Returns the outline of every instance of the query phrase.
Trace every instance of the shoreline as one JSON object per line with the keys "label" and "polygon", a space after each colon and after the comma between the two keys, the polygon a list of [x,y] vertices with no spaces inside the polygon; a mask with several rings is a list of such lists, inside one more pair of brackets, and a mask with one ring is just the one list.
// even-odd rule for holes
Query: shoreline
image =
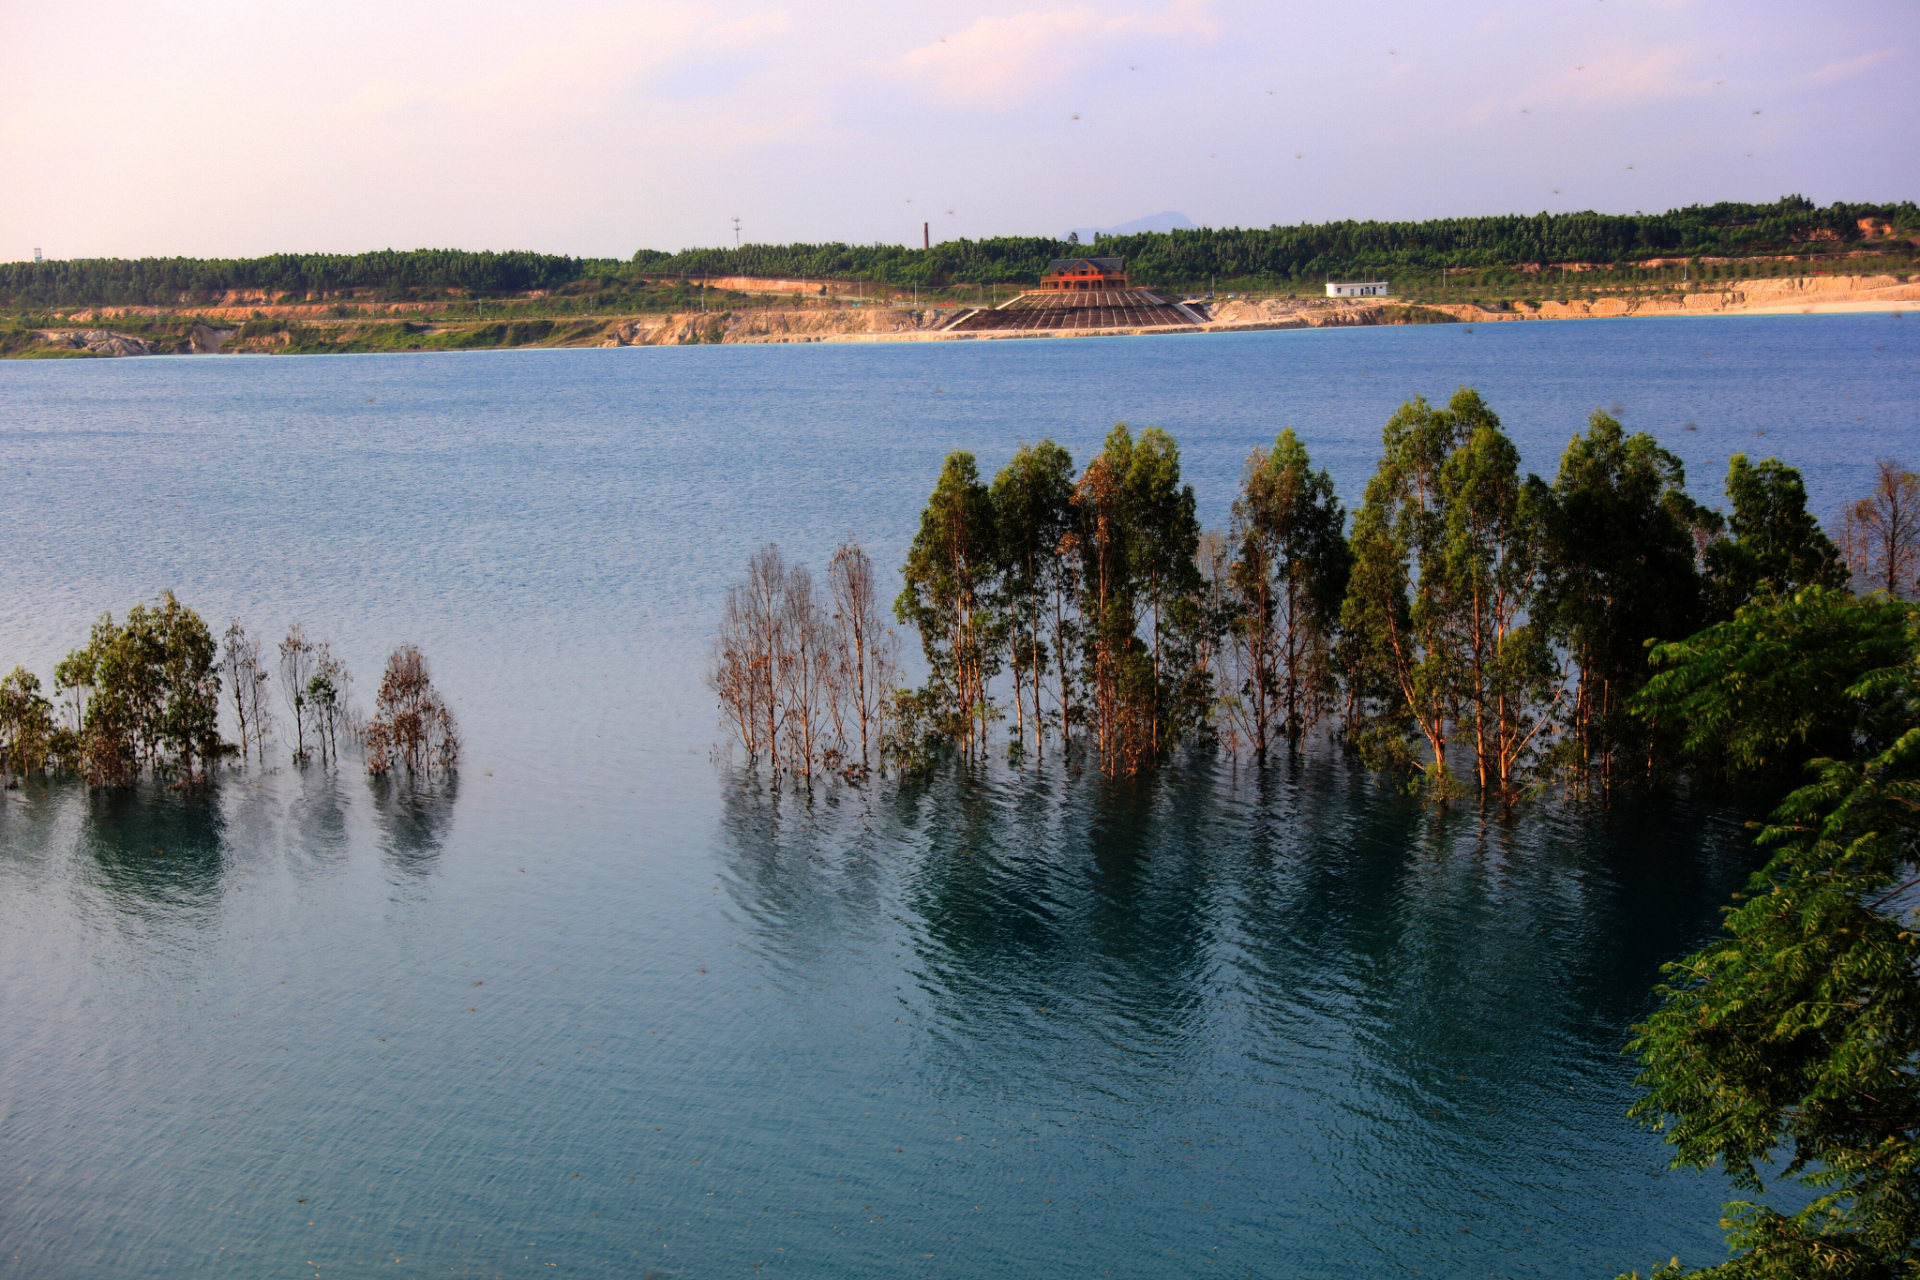
{"label": "shoreline", "polygon": [[952,323],[975,309],[956,306],[773,307],[631,315],[449,319],[376,306],[346,317],[319,307],[81,308],[64,325],[0,331],[0,356],[15,359],[118,357],[179,354],[349,354],[545,348],[610,348],[642,346],[993,341],[1230,333],[1437,323],[1483,324],[1559,320],[1742,316],[1897,314],[1920,308],[1920,280],[1876,276],[1775,278],[1693,293],[1498,304],[1408,302],[1402,299],[1232,298],[1207,301],[1203,323],[1093,329],[951,330]]}

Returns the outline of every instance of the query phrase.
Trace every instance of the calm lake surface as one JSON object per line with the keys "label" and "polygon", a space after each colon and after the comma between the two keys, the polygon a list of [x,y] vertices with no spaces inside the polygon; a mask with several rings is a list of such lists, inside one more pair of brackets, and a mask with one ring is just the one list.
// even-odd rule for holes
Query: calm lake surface
{"label": "calm lake surface", "polygon": [[1618,1053],[1662,963],[1704,938],[1751,861],[1739,815],[1675,801],[1594,814],[1543,804],[1507,825],[1429,812],[1326,758],[1264,772],[1195,759],[1138,788],[1045,770],[773,799],[714,756],[715,710],[699,682],[722,591],[766,539],[819,570],[837,539],[856,533],[891,575],[946,450],[971,447],[990,472],[1022,441],[1053,435],[1084,461],[1114,420],[1176,433],[1207,524],[1222,524],[1245,454],[1292,424],[1353,505],[1374,463],[1381,424],[1404,398],[1478,386],[1543,475],[1593,408],[1610,406],[1684,457],[1695,494],[1715,502],[1732,451],[1799,465],[1822,515],[1863,488],[1877,453],[1920,462],[1920,317],[1866,316],[1450,326],[1157,339],[0,363],[0,661],[50,673],[95,617],[171,587],[216,625],[237,614],[275,638],[296,617],[350,660],[364,706],[392,644],[421,643],[462,719],[468,748],[457,783],[420,794],[314,769],[229,776],[209,800],[33,788],[0,797],[0,1275],[27,1277],[322,1276],[1600,1276],[1666,1259],[1717,1260],[1720,1178],[1668,1174],[1660,1140],[1627,1121],[1633,1065]]}

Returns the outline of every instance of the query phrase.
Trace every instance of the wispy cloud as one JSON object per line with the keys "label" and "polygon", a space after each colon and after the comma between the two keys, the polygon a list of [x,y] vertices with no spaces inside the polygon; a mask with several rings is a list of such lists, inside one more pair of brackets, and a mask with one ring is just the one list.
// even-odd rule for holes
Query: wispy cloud
{"label": "wispy cloud", "polygon": [[1047,90],[1058,88],[1091,63],[1116,55],[1129,46],[1149,41],[1210,42],[1219,38],[1222,26],[1204,0],[1179,0],[1159,10],[1114,13],[1091,5],[983,18],[964,30],[909,51],[883,69],[927,88],[947,103],[990,108],[1013,106]]}
{"label": "wispy cloud", "polygon": [[1895,50],[1883,49],[1842,62],[1830,63],[1815,71],[1798,78],[1794,83],[1808,85],[1824,85],[1848,79],[1895,56]]}

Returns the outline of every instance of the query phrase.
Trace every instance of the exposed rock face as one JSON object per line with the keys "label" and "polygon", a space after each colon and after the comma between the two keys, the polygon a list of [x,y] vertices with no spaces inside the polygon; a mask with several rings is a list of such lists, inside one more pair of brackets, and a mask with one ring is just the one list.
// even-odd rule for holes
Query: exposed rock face
{"label": "exposed rock face", "polygon": [[953,308],[913,310],[878,306],[847,309],[751,310],[745,311],[680,313],[663,317],[642,317],[610,327],[600,346],[685,345],[712,343],[785,343],[836,340],[887,340],[936,330],[953,313]]}
{"label": "exposed rock face", "polygon": [[54,347],[87,351],[94,354],[116,356],[151,355],[147,345],[139,339],[96,329],[83,331],[45,331],[42,335],[47,344]]}
{"label": "exposed rock face", "polygon": [[222,345],[236,333],[237,329],[216,329],[203,323],[195,325],[188,335],[189,349],[196,354],[216,353],[221,349]]}
{"label": "exposed rock face", "polygon": [[1734,281],[1722,288],[1675,295],[1628,296],[1541,302],[1535,309],[1522,306],[1513,313],[1487,313],[1469,305],[1446,304],[1439,308],[1464,319],[1482,320],[1539,318],[1546,319],[1811,311],[1817,309],[1884,308],[1890,304],[1920,303],[1920,283],[1904,283],[1890,275],[1868,276],[1790,277]]}

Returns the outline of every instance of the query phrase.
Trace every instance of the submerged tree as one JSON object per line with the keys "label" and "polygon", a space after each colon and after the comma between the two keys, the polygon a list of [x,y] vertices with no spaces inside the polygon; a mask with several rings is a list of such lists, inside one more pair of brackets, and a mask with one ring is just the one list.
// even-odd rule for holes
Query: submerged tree
{"label": "submerged tree", "polygon": [[1351,713],[1350,740],[1373,764],[1414,766],[1409,729],[1425,742],[1427,758],[1420,766],[1438,794],[1454,785],[1446,758],[1449,741],[1464,733],[1475,749],[1477,780],[1483,792],[1510,801],[1519,793],[1544,743],[1560,682],[1545,629],[1534,616],[1543,579],[1546,494],[1538,481],[1520,481],[1517,452],[1478,393],[1464,387],[1439,411],[1418,398],[1397,412],[1384,431],[1385,454],[1356,519],[1353,537],[1354,566],[1342,612]]}
{"label": "submerged tree", "polygon": [[[1155,760],[1176,745],[1182,733],[1194,727],[1190,718],[1181,714],[1183,702],[1195,693],[1185,685],[1191,669],[1192,632],[1200,620],[1190,606],[1200,585],[1197,555],[1200,533],[1193,487],[1182,483],[1178,444],[1166,431],[1150,425],[1126,453],[1127,465],[1122,487],[1123,513],[1129,530],[1124,545],[1138,606],[1145,611],[1152,676],[1148,751]],[[1108,436],[1110,448],[1126,431],[1123,423]],[[1197,701],[1203,709],[1211,695],[1202,690]]]}
{"label": "submerged tree", "polygon": [[1244,708],[1245,736],[1259,759],[1279,736],[1296,746],[1327,711],[1337,684],[1332,664],[1332,647],[1350,568],[1344,516],[1327,471],[1312,472],[1307,451],[1290,427],[1281,432],[1271,450],[1256,449],[1246,462],[1241,494],[1234,506],[1230,549],[1233,558],[1226,582],[1231,593],[1227,631],[1238,660],[1237,705]]}
{"label": "submerged tree", "polygon": [[1127,545],[1130,529],[1123,488],[1131,459],[1131,436],[1122,425],[1109,434],[1104,451],[1090,462],[1075,487],[1074,502],[1080,524],[1081,576],[1085,684],[1089,695],[1088,719],[1102,771],[1109,776],[1134,773],[1147,757],[1156,692],[1152,667],[1137,636],[1132,560]]}
{"label": "submerged tree", "polygon": [[747,579],[729,589],[706,680],[716,694],[731,729],[744,748],[751,764],[765,754],[778,772],[777,740],[778,714],[773,681],[773,631],[785,615],[777,603],[778,592],[784,589],[785,569],[777,548],[770,544],[749,559]]}
{"label": "submerged tree", "polygon": [[1443,551],[1435,565],[1422,564],[1422,583],[1437,569],[1444,587],[1432,596],[1449,610],[1455,641],[1453,665],[1459,707],[1472,736],[1480,791],[1510,803],[1525,784],[1529,764],[1539,753],[1564,687],[1545,628],[1534,615],[1545,570],[1547,490],[1536,478],[1523,483],[1518,472],[1518,452],[1477,394],[1463,391],[1448,406],[1464,427],[1464,438],[1440,470],[1440,491],[1444,508]]}
{"label": "submerged tree", "polygon": [[367,772],[380,777],[400,768],[416,779],[451,774],[457,763],[460,745],[455,717],[432,682],[428,662],[417,647],[409,644],[395,649],[387,661],[376,698],[375,713],[364,732]]}
{"label": "submerged tree", "polygon": [[[1000,607],[1006,622],[1004,631],[1013,679],[1016,743],[1023,753],[1030,723],[1035,759],[1043,759],[1047,717],[1042,704],[1050,662],[1063,661],[1067,651],[1060,646],[1067,620],[1055,611],[1062,602],[1064,542],[1073,528],[1073,479],[1070,453],[1049,439],[1032,446],[1022,445],[995,478],[991,490],[999,553]],[[1056,715],[1064,736],[1068,705],[1063,683]]]}
{"label": "submerged tree", "polygon": [[903,570],[904,588],[893,607],[897,620],[917,629],[929,670],[926,712],[940,735],[971,761],[984,758],[988,728],[995,715],[987,688],[997,668],[1000,649],[992,597],[998,551],[991,494],[979,477],[973,454],[958,451],[949,455],[926,507]]}
{"label": "submerged tree", "polygon": [[306,737],[310,722],[308,690],[314,675],[314,645],[308,640],[300,623],[294,621],[278,647],[278,670],[280,687],[294,720],[296,733],[294,759],[301,762],[307,759]]}
{"label": "submerged tree", "polygon": [[806,567],[788,564],[771,543],[749,557],[747,577],[729,590],[706,681],[718,697],[725,725],[746,750],[750,765],[766,759],[775,778],[784,772],[810,786],[816,773],[839,770],[851,778],[864,775],[880,758],[890,726],[893,685],[898,665],[898,640],[882,620],[871,561],[855,541],[841,544],[828,567],[828,599],[823,602]]}
{"label": "submerged tree", "polygon": [[29,777],[44,772],[56,748],[56,730],[52,703],[42,694],[39,677],[17,665],[0,683],[0,771],[11,776]]}
{"label": "submerged tree", "polygon": [[334,655],[328,642],[322,641],[313,646],[313,674],[309,679],[305,692],[306,706],[323,762],[338,762],[339,735],[344,727],[350,739],[354,736],[355,713],[352,708],[352,676],[344,661]]}
{"label": "submerged tree", "polygon": [[896,685],[899,661],[899,639],[884,622],[872,561],[856,541],[848,539],[836,549],[828,570],[839,669],[838,696],[833,702],[836,733],[852,757],[857,736],[857,772],[863,776],[878,763],[878,751],[887,729],[887,700]]}
{"label": "submerged tree", "polygon": [[832,632],[825,611],[813,588],[813,577],[803,564],[789,567],[782,597],[784,616],[777,633],[780,641],[774,651],[775,698],[780,707],[787,745],[788,772],[810,786],[816,772],[833,768],[840,755],[838,740],[831,734],[838,694],[839,669],[832,650]]}
{"label": "submerged tree", "polygon": [[1706,564],[1719,617],[1730,617],[1739,606],[1762,595],[1791,594],[1806,586],[1845,587],[1848,574],[1839,552],[1807,509],[1804,484],[1798,470],[1771,458],[1752,465],[1743,453],[1730,458],[1726,489],[1733,510],[1727,524],[1730,537],[1713,542],[1706,550]]}
{"label": "submerged tree", "polygon": [[1445,513],[1440,490],[1440,470],[1463,437],[1466,425],[1449,409],[1434,409],[1421,397],[1399,409],[1383,430],[1384,454],[1355,518],[1351,541],[1354,562],[1340,620],[1346,642],[1343,663],[1350,686],[1348,739],[1374,767],[1421,767],[1409,749],[1410,731],[1425,741],[1430,756],[1423,769],[1437,785],[1448,780],[1445,752],[1458,703],[1451,611],[1439,566],[1444,546]]}
{"label": "submerged tree", "polygon": [[264,764],[266,745],[272,733],[273,719],[271,704],[266,692],[271,677],[263,664],[260,639],[248,633],[240,619],[234,618],[225,632],[221,652],[221,665],[238,733],[239,754],[243,762],[250,751]]}
{"label": "submerged tree", "polygon": [[1896,599],[1912,598],[1920,588],[1920,478],[1893,459],[1877,459],[1875,481],[1870,494],[1844,508],[1836,540],[1854,583],[1862,591],[1881,590]]}
{"label": "submerged tree", "polygon": [[1686,496],[1683,464],[1645,432],[1627,436],[1617,419],[1595,411],[1584,436],[1575,436],[1562,456],[1548,508],[1547,581],[1540,612],[1549,619],[1577,674],[1562,758],[1576,782],[1595,770],[1602,788],[1609,786],[1622,757],[1650,764],[1658,729],[1628,712],[1628,701],[1648,679],[1647,644],[1688,636],[1704,621],[1703,582],[1697,566],[1699,537],[1717,535],[1720,519]]}
{"label": "submerged tree", "polygon": [[220,681],[216,665],[217,645],[201,617],[166,591],[151,605],[136,605],[120,625],[108,614],[95,624],[86,647],[70,652],[56,668],[56,685],[81,706],[73,750],[75,766],[95,785],[129,786],[146,770],[178,772],[185,787],[204,786],[210,765],[227,751],[216,730]]}

